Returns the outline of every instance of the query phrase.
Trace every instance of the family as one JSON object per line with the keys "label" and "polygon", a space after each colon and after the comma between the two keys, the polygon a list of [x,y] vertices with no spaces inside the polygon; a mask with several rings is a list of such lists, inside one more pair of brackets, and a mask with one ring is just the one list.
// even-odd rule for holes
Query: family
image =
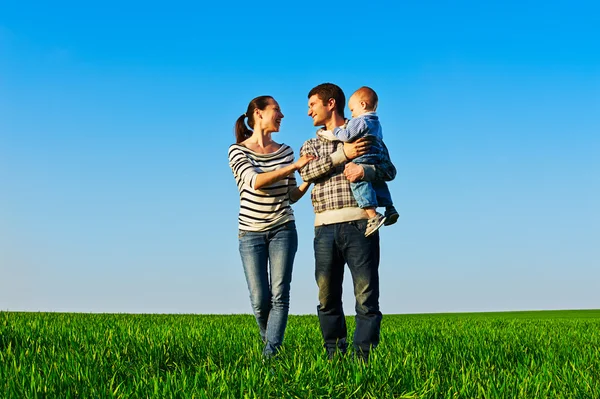
{"label": "family", "polygon": [[[310,184],[314,184],[311,196],[315,214],[314,235],[315,275],[319,293],[318,317],[328,359],[346,354],[348,348],[346,324],[342,304],[342,289],[344,266],[348,265],[352,278],[356,303],[356,326],[353,340],[354,354],[359,360],[368,361],[369,353],[379,344],[382,315],[379,306],[379,263],[380,259],[379,228],[396,223],[399,215],[394,207],[386,181],[394,180],[396,172],[382,139],[382,129],[376,112],[378,101],[377,93],[369,87],[361,87],[353,93],[348,102],[353,119],[344,118],[345,96],[341,88],[332,83],[322,83],[308,92],[308,115],[318,129],[316,136],[306,141],[301,148],[299,160],[294,161],[294,152],[289,146],[272,141],[272,133],[278,132],[284,116],[276,100],[269,96],[261,96],[253,99],[235,124],[236,143],[230,146],[228,154],[230,166],[236,181],[240,196],[239,229],[239,248],[252,306],[264,345],[263,355],[268,358],[275,356],[282,345],[288,317],[292,272],[298,241],[292,205],[306,193]],[[296,170],[304,181],[299,186],[295,176]],[[377,212],[377,207],[385,208],[384,214]]]}

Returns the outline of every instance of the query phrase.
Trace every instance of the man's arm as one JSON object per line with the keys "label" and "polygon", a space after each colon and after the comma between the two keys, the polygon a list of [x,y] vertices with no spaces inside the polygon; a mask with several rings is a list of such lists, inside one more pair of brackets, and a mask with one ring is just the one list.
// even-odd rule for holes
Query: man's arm
{"label": "man's arm", "polygon": [[323,146],[319,139],[310,139],[305,142],[300,151],[300,156],[311,155],[317,158],[312,160],[299,171],[304,182],[313,182],[318,179],[329,175],[333,169],[353,159],[369,152],[371,141],[369,138],[360,138],[351,143],[345,143],[337,142],[336,147],[336,151],[326,154],[322,153]]}
{"label": "man's arm", "polygon": [[330,154],[319,154],[318,142],[313,139],[305,142],[301,148],[300,155],[311,155],[317,157],[298,171],[304,182],[312,182],[320,178],[328,175],[335,167],[347,162],[347,158],[344,154],[343,147],[339,146],[336,151]]}
{"label": "man's arm", "polygon": [[397,173],[397,171],[390,159],[388,149],[382,141],[382,162],[376,165],[362,164],[360,165],[352,163],[346,164],[344,172],[347,179],[351,182],[355,182],[363,180],[368,181],[380,180],[385,181],[390,181],[394,179]]}

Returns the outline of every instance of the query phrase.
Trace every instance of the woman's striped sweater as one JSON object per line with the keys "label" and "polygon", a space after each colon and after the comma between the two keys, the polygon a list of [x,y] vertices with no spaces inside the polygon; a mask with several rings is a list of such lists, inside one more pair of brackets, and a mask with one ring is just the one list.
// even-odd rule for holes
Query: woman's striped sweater
{"label": "woman's striped sweater", "polygon": [[294,154],[292,148],[284,144],[275,152],[268,154],[259,154],[239,144],[234,144],[229,147],[228,155],[229,163],[236,181],[240,196],[239,229],[249,231],[265,231],[294,220],[289,193],[298,186],[293,172],[285,178],[269,186],[263,187],[259,190],[255,189],[255,183],[258,174],[273,171],[294,163]]}

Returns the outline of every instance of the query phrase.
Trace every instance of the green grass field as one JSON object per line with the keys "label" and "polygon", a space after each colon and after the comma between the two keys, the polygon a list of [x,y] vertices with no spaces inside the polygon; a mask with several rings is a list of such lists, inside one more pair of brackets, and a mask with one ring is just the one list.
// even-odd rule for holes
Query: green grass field
{"label": "green grass field", "polygon": [[[30,313],[0,312],[0,398],[346,398],[600,398],[600,311],[596,310],[414,315],[385,315],[382,325],[382,340],[367,366],[356,362],[349,356],[332,361],[326,361],[316,316],[290,316],[284,349],[275,361],[263,363],[257,328],[251,315],[153,315]],[[350,331],[354,330],[354,318],[348,317]]]}

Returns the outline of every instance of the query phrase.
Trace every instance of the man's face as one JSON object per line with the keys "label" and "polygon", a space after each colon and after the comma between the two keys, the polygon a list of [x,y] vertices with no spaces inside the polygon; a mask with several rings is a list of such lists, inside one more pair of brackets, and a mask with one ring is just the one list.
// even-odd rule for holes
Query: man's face
{"label": "man's face", "polygon": [[308,116],[312,118],[314,126],[323,126],[326,122],[331,116],[333,108],[328,106],[324,104],[323,100],[320,99],[318,95],[315,94],[310,97],[308,101]]}

